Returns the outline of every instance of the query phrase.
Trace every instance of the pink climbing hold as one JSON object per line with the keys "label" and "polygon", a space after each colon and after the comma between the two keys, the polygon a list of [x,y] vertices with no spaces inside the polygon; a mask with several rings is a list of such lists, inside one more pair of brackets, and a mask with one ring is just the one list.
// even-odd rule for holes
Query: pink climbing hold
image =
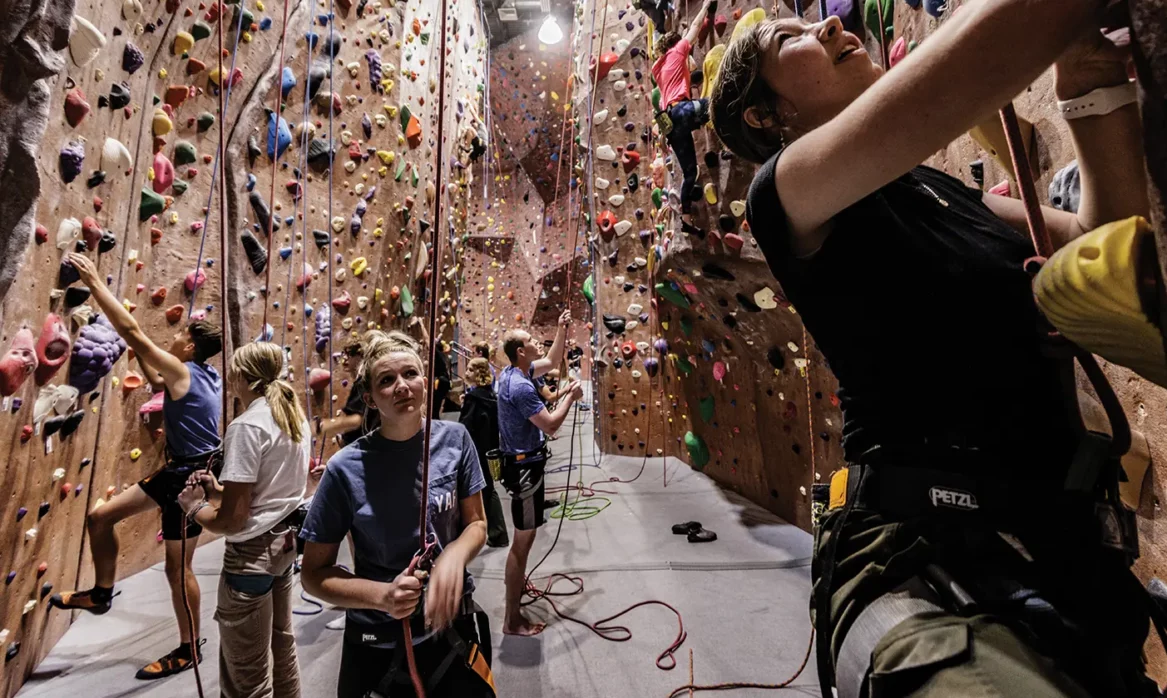
{"label": "pink climbing hold", "polygon": [[716,361],[713,365],[712,370],[714,379],[719,382],[723,381],[727,372],[727,368],[723,361]]}
{"label": "pink climbing hold", "polygon": [[49,381],[66,362],[69,358],[72,347],[72,340],[66,326],[58,315],[51,313],[45,319],[36,347],[36,356],[38,364],[34,372],[37,384],[42,386]]}
{"label": "pink climbing hold", "polygon": [[161,150],[155,154],[153,162],[154,178],[152,186],[155,193],[161,194],[173,184],[175,177],[174,168],[171,162]]}
{"label": "pink climbing hold", "polygon": [[13,395],[30,375],[34,372],[38,364],[36,352],[36,343],[30,328],[23,327],[15,335],[9,350],[0,361],[0,396],[7,397]]}
{"label": "pink climbing hold", "polygon": [[163,389],[154,394],[152,398],[142,405],[139,410],[139,414],[145,417],[153,413],[162,411],[165,393]]}
{"label": "pink climbing hold", "polygon": [[988,192],[995,195],[1008,197],[1011,196],[1010,184],[1008,180],[1005,180],[990,188]]}
{"label": "pink climbing hold", "polygon": [[723,238],[724,245],[734,251],[740,252],[744,244],[744,239],[739,235],[735,233],[726,233]]}
{"label": "pink climbing hold", "polygon": [[188,273],[185,278],[184,285],[187,291],[192,293],[203,286],[206,281],[206,275],[204,271],[201,269],[194,270]]}
{"label": "pink climbing hold", "polygon": [[315,368],[310,371],[308,379],[308,385],[313,392],[319,392],[327,388],[331,379],[331,375],[328,370],[321,368]]}
{"label": "pink climbing hold", "polygon": [[87,216],[83,219],[82,226],[82,235],[88,249],[91,250],[96,250],[103,234],[101,227],[93,217]]}
{"label": "pink climbing hold", "polygon": [[900,36],[889,49],[889,63],[890,67],[894,67],[908,55],[907,43],[904,36]]}

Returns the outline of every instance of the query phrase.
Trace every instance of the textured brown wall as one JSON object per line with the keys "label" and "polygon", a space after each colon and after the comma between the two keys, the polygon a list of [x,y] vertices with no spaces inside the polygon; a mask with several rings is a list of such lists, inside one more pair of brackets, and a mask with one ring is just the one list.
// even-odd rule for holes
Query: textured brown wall
{"label": "textured brown wall", "polygon": [[[198,41],[188,54],[208,67],[188,76],[188,60],[170,51],[177,31],[187,30],[208,11],[194,2],[151,5],[136,23],[123,18],[121,0],[86,0],[75,8],[104,34],[107,42],[90,65],[78,68],[64,49],[61,74],[48,77],[49,123],[39,148],[37,168],[42,183],[33,216],[50,231],[48,243],[28,243],[27,255],[2,303],[2,338],[6,345],[25,322],[37,333],[47,312],[62,312],[62,301],[52,299],[61,253],[54,244],[59,221],[90,216],[118,237],[115,249],[98,257],[116,295],[135,304],[134,315],[153,339],[167,345],[176,328],[163,317],[167,306],[190,301],[181,282],[198,263],[200,231],[211,183],[211,160],[218,144],[218,125],[199,134],[194,117],[218,109],[207,75],[217,64],[217,36]],[[336,33],[342,40],[334,69],[333,89],[343,98],[333,122],[337,145],[331,212],[345,221],[341,233],[333,233],[333,268],[346,274],[332,283],[334,297],[347,290],[353,298],[348,330],[334,313],[335,352],[348,337],[373,325],[395,327],[406,322],[399,305],[388,300],[393,285],[413,290],[416,317],[426,312],[418,262],[435,231],[441,236],[439,325],[450,337],[462,236],[466,231],[470,170],[456,167],[454,142],[483,83],[485,46],[477,8],[470,2],[450,6],[443,144],[437,143],[440,4],[411,0],[369,4],[362,16],[337,2]],[[5,695],[11,695],[67,627],[69,614],[48,610],[40,589],[47,582],[57,591],[93,581],[84,532],[85,511],[159,466],[163,441],[157,419],[144,426],[137,410],[150,396],[145,389],[127,393],[107,378],[91,396],[81,396],[86,415],[78,431],[63,443],[54,436],[51,454],[39,434],[22,444],[21,427],[31,422],[37,388],[30,377],[17,394],[22,406],[6,400],[7,428],[0,430],[0,451],[7,454],[0,480],[8,494],[0,514],[0,560],[16,576],[6,589],[0,622],[23,649],[2,669]],[[225,301],[231,311],[230,341],[235,347],[260,335],[266,302],[277,341],[291,346],[292,380],[304,386],[304,306],[327,307],[329,286],[328,249],[316,249],[310,230],[330,230],[328,177],[305,170],[307,216],[288,226],[284,217],[302,215],[285,185],[302,165],[298,141],[276,163],[274,201],[271,194],[272,164],[266,154],[266,115],[279,88],[278,52],[285,3],[268,1],[264,10],[248,3],[257,24],[269,17],[270,28],[253,27],[224,65],[235,59],[244,77],[231,93],[226,134],[227,250],[219,242],[219,198],[211,207],[202,267],[208,277],[195,305],[220,322]],[[178,139],[194,143],[200,159],[175,171],[189,186],[156,221],[138,222],[138,202],[153,161],[152,98],[175,84],[197,89],[174,113],[174,130],[156,146],[172,160]],[[301,122],[308,61],[319,59],[329,30],[315,19],[328,5],[289,0],[285,61],[298,79],[281,112],[292,128]],[[265,278],[252,272],[237,236],[247,228],[266,243],[266,232],[257,229],[246,186],[249,173],[280,223],[272,242],[270,293],[264,295]],[[120,525],[122,577],[160,561],[159,516],[151,512]],[[422,124],[422,143],[410,148],[396,116],[364,138],[360,121],[407,103]],[[90,190],[85,181],[99,166],[105,137],[120,139],[134,157],[133,169],[108,173],[105,182]],[[84,139],[86,157],[81,175],[70,184],[62,182],[57,153],[68,141]],[[93,108],[78,128],[70,127],[63,118],[64,94],[76,85]],[[416,186],[407,171],[399,183],[369,149],[392,151],[418,171]],[[394,86],[383,95],[374,90],[364,54],[375,48]],[[332,412],[345,398],[344,370],[336,366],[335,399],[323,394],[312,398],[314,413]],[[127,85],[132,102],[126,111],[98,107],[98,99],[119,81]],[[348,224],[359,199],[356,188],[378,187],[356,234]],[[146,63],[131,76],[121,66],[127,40],[141,48]],[[307,321],[308,368],[328,366],[328,350],[314,351],[314,321]],[[327,139],[328,113],[312,107],[308,118]],[[350,157],[344,131],[360,142],[352,173],[343,168]],[[291,287],[307,262],[313,277],[304,294]],[[357,279],[348,264],[359,255],[369,259],[369,272]],[[264,153],[250,163],[246,143],[255,134]],[[134,367],[124,356],[111,372],[119,379]],[[155,307],[149,295],[160,286],[168,289],[165,301]],[[320,34],[320,43],[310,58],[305,32]],[[218,271],[227,264],[229,294],[224,298]],[[408,195],[416,201],[408,222],[400,213]],[[435,219],[433,201],[446,199],[441,220]],[[65,481],[83,488],[60,496]],[[162,231],[161,242],[151,244],[151,227]],[[370,297],[368,309],[358,309],[357,296]],[[21,615],[26,601],[40,601],[27,615]],[[293,248],[287,261],[275,253],[282,247]],[[67,365],[50,382],[67,381]],[[232,24],[225,39],[228,51],[234,46]],[[422,235],[419,220],[437,224]],[[136,462],[129,457],[135,447],[144,452]],[[56,468],[65,469],[59,482],[52,479]],[[26,530],[36,527],[38,534],[26,541]],[[38,519],[41,501],[51,508]],[[29,513],[16,521],[20,506]]]}

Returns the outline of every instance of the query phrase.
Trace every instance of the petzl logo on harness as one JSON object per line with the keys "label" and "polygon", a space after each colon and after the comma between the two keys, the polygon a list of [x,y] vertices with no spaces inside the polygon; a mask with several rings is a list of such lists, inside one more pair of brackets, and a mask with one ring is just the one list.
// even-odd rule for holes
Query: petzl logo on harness
{"label": "petzl logo on harness", "polygon": [[932,487],[929,491],[929,495],[932,505],[936,507],[944,507],[970,511],[974,511],[980,508],[974,495],[968,492],[940,487]]}

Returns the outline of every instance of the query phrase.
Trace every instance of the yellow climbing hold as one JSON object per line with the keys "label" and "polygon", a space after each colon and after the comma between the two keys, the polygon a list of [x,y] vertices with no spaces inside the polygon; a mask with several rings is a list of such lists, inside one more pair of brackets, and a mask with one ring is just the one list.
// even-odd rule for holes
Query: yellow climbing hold
{"label": "yellow climbing hold", "polygon": [[396,118],[398,113],[398,109],[396,106],[388,105],[384,105],[384,109],[388,114],[390,118]]}
{"label": "yellow climbing hold", "polygon": [[395,159],[395,154],[393,151],[381,150],[377,150],[376,154],[381,161],[386,165],[392,165]]}
{"label": "yellow climbing hold", "polygon": [[704,186],[704,196],[707,202],[712,205],[717,203],[716,191],[712,183],[706,183]]}
{"label": "yellow climbing hold", "polygon": [[135,447],[130,453],[130,457],[132,461],[137,461],[141,457],[142,453],[141,449]]}
{"label": "yellow climbing hold", "polygon": [[170,118],[162,108],[156,108],[152,120],[152,131],[155,136],[163,136],[169,133],[173,128],[173,124]]}
{"label": "yellow climbing hold", "polygon": [[368,260],[364,257],[358,257],[351,262],[350,267],[354,276],[361,276],[368,268]]}
{"label": "yellow climbing hold", "polygon": [[765,18],[765,10],[762,8],[757,8],[745,14],[741,18],[736,24],[729,43],[731,43],[739,38],[751,27],[762,22]]}
{"label": "yellow climbing hold", "polygon": [[189,32],[183,31],[179,31],[175,36],[172,47],[172,54],[177,56],[189,52],[196,42],[193,37]]}

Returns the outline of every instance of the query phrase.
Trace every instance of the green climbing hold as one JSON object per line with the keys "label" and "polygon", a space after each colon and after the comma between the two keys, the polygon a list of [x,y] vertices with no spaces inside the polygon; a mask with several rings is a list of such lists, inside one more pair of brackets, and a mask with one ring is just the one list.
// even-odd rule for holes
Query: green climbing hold
{"label": "green climbing hold", "polygon": [[211,33],[211,29],[209,25],[201,21],[197,21],[191,28],[190,33],[195,40],[196,41],[210,37]]}
{"label": "green climbing hold", "polygon": [[172,183],[171,188],[175,196],[180,196],[186,192],[189,186],[186,180],[177,179]]}
{"label": "green climbing hold", "polygon": [[407,128],[410,122],[411,116],[411,111],[407,105],[402,104],[399,109],[399,113],[400,125],[403,130]]}
{"label": "green climbing hold", "polygon": [[[241,31],[250,31],[250,27],[255,21],[255,16],[241,5],[236,5],[236,12],[231,20],[232,25],[239,26]],[[242,13],[242,24],[240,24],[239,15],[240,10]]]}
{"label": "green climbing hold", "polygon": [[662,283],[656,284],[655,289],[658,296],[667,300],[677,306],[683,308],[689,308],[690,304],[689,299],[674,286],[670,283]]}
{"label": "green climbing hold", "polygon": [[198,158],[197,150],[194,145],[186,141],[178,141],[175,146],[174,163],[177,166],[181,166],[195,163]]}
{"label": "green climbing hold", "polygon": [[160,98],[157,94],[153,94],[152,99],[152,106],[156,106],[160,104],[162,100]]}
{"label": "green climbing hold", "polygon": [[589,275],[583,283],[581,290],[582,293],[589,303],[594,303],[595,298],[594,281],[593,276]]}
{"label": "green climbing hold", "polygon": [[401,308],[401,313],[403,317],[411,317],[414,311],[414,305],[412,296],[408,288],[402,287],[400,296]]}
{"label": "green climbing hold", "polygon": [[703,397],[699,402],[699,412],[703,420],[707,423],[712,421],[714,414],[714,409],[715,403],[712,396]]}
{"label": "green climbing hold", "polygon": [[405,170],[406,164],[404,157],[398,158],[398,162],[396,171],[395,176],[395,181],[401,181],[402,176]]}
{"label": "green climbing hold", "polygon": [[149,219],[153,216],[161,213],[165,208],[165,199],[150,188],[143,188],[141,192],[141,200],[139,212],[140,221],[145,221]]}
{"label": "green climbing hold", "polygon": [[694,367],[687,357],[683,356],[678,356],[676,363],[677,368],[684,376],[688,376],[692,374],[694,370]]}
{"label": "green climbing hold", "polygon": [[653,107],[656,111],[660,111],[660,103],[661,95],[659,87],[657,87],[652,90],[652,94],[651,98]]}
{"label": "green climbing hold", "polygon": [[411,185],[415,188],[419,185],[419,175],[416,167],[410,168],[410,179]]}
{"label": "green climbing hold", "polygon": [[689,337],[692,335],[693,327],[692,319],[687,316],[681,316],[680,323],[681,329],[684,336]]}
{"label": "green climbing hold", "polygon": [[893,21],[894,13],[893,0],[865,0],[865,5],[864,9],[865,23],[869,31],[878,38],[880,36],[879,29],[879,5],[882,5],[882,10],[885,27],[885,37],[891,36],[894,31]]}
{"label": "green climbing hold", "polygon": [[710,459],[710,453],[703,439],[690,431],[685,434],[684,439],[685,444],[689,452],[692,466],[699,471],[703,469]]}
{"label": "green climbing hold", "polygon": [[919,45],[917,41],[911,40],[908,44],[908,52],[910,53],[916,49]]}
{"label": "green climbing hold", "polygon": [[205,132],[211,128],[215,122],[215,116],[209,112],[203,112],[197,119],[197,127],[199,132]]}
{"label": "green climbing hold", "polygon": [[654,188],[652,195],[652,200],[654,208],[660,209],[663,203],[663,191],[659,188]]}

